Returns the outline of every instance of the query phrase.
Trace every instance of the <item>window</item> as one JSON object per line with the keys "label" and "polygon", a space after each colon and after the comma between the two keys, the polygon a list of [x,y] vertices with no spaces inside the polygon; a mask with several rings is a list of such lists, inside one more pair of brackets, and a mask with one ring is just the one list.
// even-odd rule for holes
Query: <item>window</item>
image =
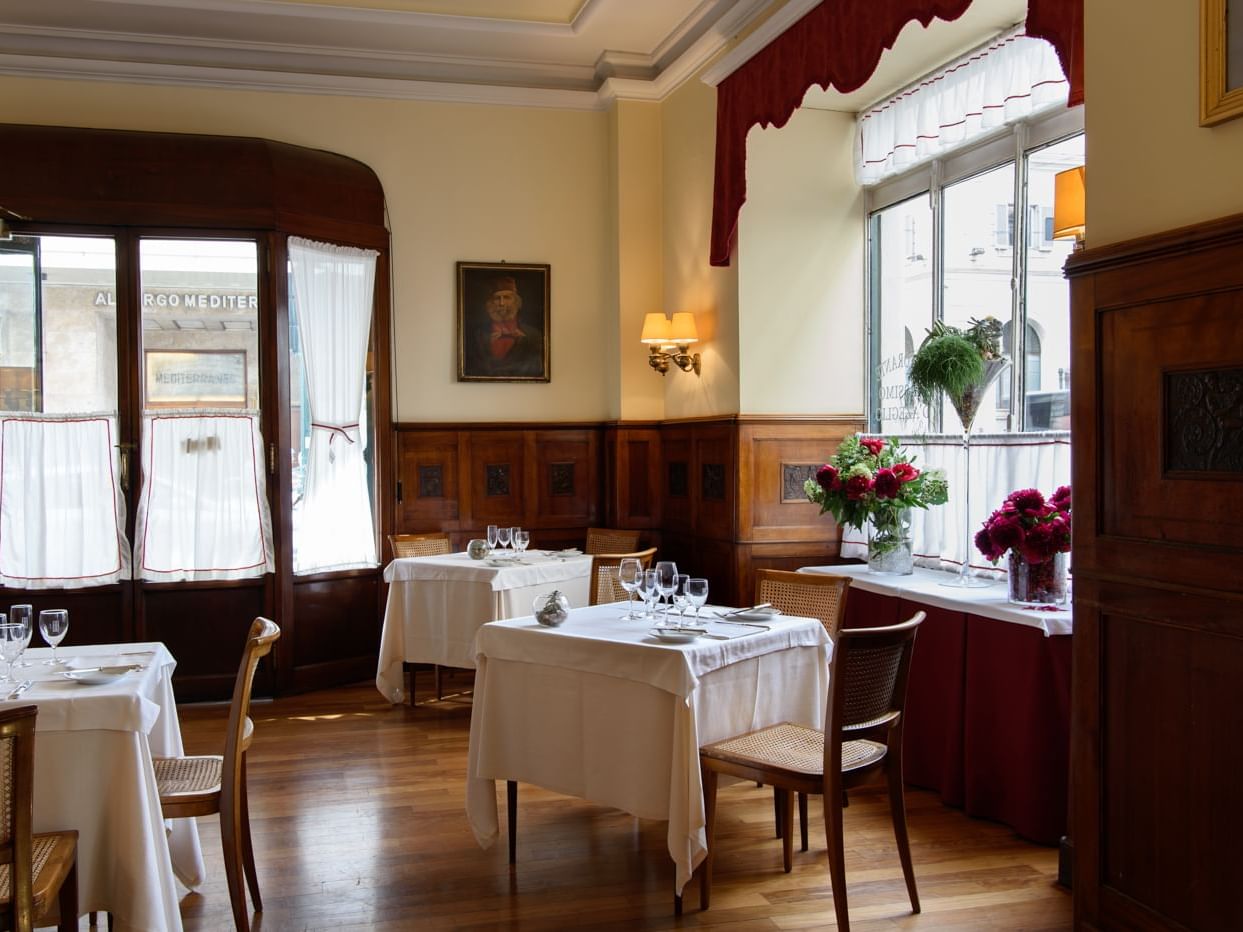
{"label": "window", "polygon": [[[957,151],[869,190],[870,430],[886,433],[955,432],[959,425],[951,406],[930,412],[914,410],[903,402],[906,363],[935,319],[963,327],[973,318],[992,316],[1003,322],[1005,354],[1024,363],[1011,368],[975,421],[976,432],[1064,430],[1069,429],[1069,288],[1061,271],[1072,243],[1052,240],[1054,174],[1085,163],[1081,110],[1061,111],[1010,128],[1005,134]],[[917,250],[924,262],[899,261],[898,248],[910,249],[909,236],[897,233],[913,226],[923,232]]]}

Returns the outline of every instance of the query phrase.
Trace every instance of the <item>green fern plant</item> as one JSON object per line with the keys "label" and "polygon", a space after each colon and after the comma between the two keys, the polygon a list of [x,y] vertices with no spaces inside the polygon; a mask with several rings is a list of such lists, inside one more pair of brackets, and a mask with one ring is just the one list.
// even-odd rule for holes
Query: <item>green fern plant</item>
{"label": "green fern plant", "polygon": [[933,405],[943,393],[953,405],[965,427],[972,423],[984,390],[1006,364],[1000,348],[1002,325],[996,318],[986,316],[983,320],[972,319],[966,329],[936,321],[912,358],[908,374],[908,403],[916,399],[928,406]]}

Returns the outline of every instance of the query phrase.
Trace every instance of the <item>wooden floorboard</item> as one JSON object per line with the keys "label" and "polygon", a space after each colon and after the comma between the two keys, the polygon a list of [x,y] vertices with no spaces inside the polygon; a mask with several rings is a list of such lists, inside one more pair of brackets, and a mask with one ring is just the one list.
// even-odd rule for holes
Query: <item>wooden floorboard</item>
{"label": "wooden floorboard", "polygon": [[[458,673],[448,684],[446,700],[437,702],[420,684],[415,707],[390,706],[370,684],[311,693],[253,706],[256,733],[249,760],[253,835],[265,912],[254,919],[255,930],[328,930],[665,929],[778,930],[821,929],[835,926],[819,801],[812,799],[812,850],[796,854],[792,873],[782,873],[780,843],[772,837],[771,794],[750,784],[722,787],[718,808],[719,836],[712,909],[699,912],[697,877],[687,888],[683,918],[672,914],[673,867],[665,848],[665,825],[525,785],[520,790],[518,865],[507,864],[505,838],[486,851],[477,846],[464,813],[464,780],[470,715],[469,674]],[[965,817],[928,792],[908,792],[911,847],[924,912],[911,915],[884,796],[859,790],[846,811],[846,868],[852,926],[859,930],[1069,929],[1071,896],[1055,884],[1057,851],[1024,843],[1007,827]],[[181,902],[187,931],[221,932],[232,927],[215,817],[199,820],[209,882]],[[220,753],[227,708],[184,705],[179,712],[187,753]],[[504,821],[503,786],[498,806]]]}

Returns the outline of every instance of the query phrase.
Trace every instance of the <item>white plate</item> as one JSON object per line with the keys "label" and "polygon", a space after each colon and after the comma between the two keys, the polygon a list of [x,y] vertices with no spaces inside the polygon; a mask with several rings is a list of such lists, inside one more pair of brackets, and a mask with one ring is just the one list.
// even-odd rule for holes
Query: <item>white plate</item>
{"label": "white plate", "polygon": [[105,685],[115,682],[130,672],[130,667],[113,668],[98,670],[86,670],[80,671],[74,670],[64,671],[60,675],[69,680],[86,685]]}
{"label": "white plate", "polygon": [[703,634],[703,629],[687,629],[655,627],[648,632],[662,642],[679,644],[692,642]]}
{"label": "white plate", "polygon": [[762,622],[769,621],[781,614],[780,609],[764,609],[756,611],[739,612],[725,616],[723,620],[733,620]]}

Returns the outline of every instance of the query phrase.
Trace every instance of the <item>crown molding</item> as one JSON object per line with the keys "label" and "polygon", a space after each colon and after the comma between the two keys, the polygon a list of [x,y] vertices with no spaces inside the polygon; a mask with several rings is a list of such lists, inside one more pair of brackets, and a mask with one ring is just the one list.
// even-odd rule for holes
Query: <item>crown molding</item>
{"label": "crown molding", "polygon": [[603,106],[596,92],[495,85],[262,71],[241,69],[88,60],[21,55],[0,54],[0,74],[13,76],[177,86],[326,95],[576,110],[601,110]]}
{"label": "crown molding", "polygon": [[743,65],[812,9],[822,0],[791,0],[775,13],[713,66],[704,72],[701,78],[704,82],[714,87]]}

